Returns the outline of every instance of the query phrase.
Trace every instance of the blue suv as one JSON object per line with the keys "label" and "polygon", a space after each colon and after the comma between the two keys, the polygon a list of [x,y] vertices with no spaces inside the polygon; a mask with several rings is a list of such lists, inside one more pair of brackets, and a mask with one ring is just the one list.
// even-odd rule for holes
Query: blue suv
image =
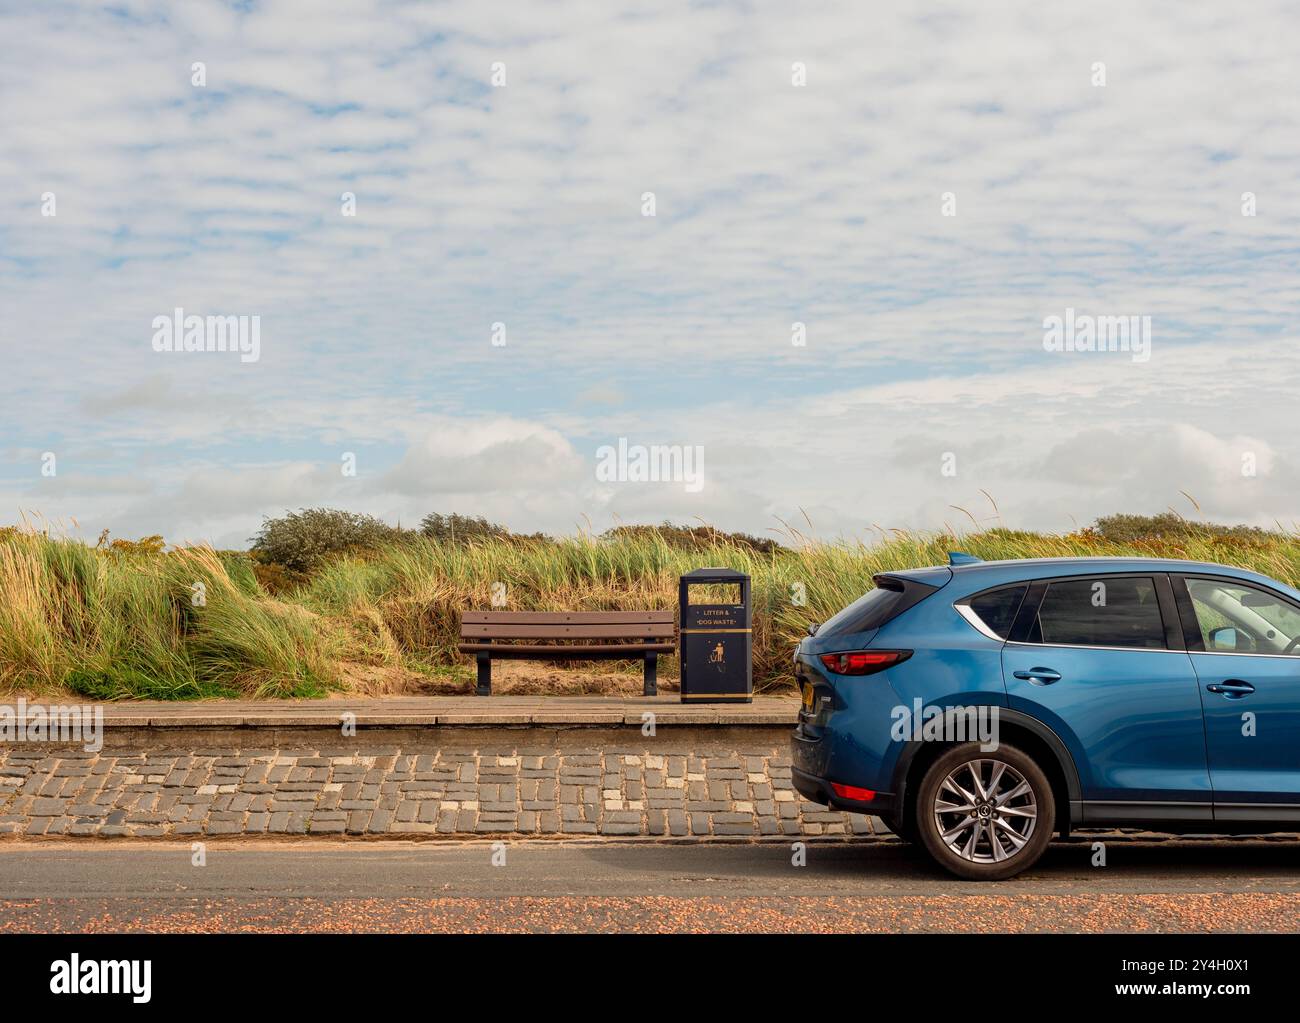
{"label": "blue suv", "polygon": [[810,632],[797,646],[794,666],[802,697],[800,720],[792,739],[794,785],[805,798],[831,807],[881,816],[896,834],[921,845],[936,862],[963,879],[996,880],[1015,875],[1037,861],[1055,831],[1066,837],[1072,828],[1124,826],[1176,833],[1253,832],[1294,828],[1300,820],[1300,592],[1256,573],[1223,565],[1137,558],[1080,558],[987,562],[953,553],[949,565],[880,574],[873,590]]}

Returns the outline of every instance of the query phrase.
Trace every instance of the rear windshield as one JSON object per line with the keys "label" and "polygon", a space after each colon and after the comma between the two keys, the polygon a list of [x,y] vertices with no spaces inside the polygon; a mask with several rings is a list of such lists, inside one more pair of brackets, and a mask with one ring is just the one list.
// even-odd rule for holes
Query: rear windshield
{"label": "rear windshield", "polygon": [[[829,619],[819,627],[816,633],[818,637],[841,634],[864,632],[883,625],[915,601],[907,601],[906,588],[901,580],[885,578],[878,580],[876,587]],[[917,583],[913,583],[928,592],[933,588]]]}

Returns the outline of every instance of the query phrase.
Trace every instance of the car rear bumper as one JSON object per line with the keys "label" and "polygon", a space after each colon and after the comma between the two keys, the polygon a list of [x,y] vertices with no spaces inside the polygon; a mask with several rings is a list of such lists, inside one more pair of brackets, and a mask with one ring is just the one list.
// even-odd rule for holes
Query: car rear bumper
{"label": "car rear bumper", "polygon": [[881,816],[889,816],[893,814],[895,800],[892,793],[876,792],[874,798],[868,801],[851,800],[839,796],[835,793],[829,780],[793,767],[792,772],[792,780],[795,790],[806,800],[838,810]]}
{"label": "car rear bumper", "polygon": [[[880,791],[878,785],[887,775],[874,769],[862,746],[848,740],[843,730],[853,731],[852,714],[841,707],[836,711],[838,700],[826,677],[810,659],[802,656],[802,644],[796,653],[794,671],[802,696],[814,692],[812,700],[804,703],[790,741],[793,786],[804,799],[836,810],[886,816],[892,813],[895,801],[893,793]],[[873,791],[875,795],[869,800],[850,799],[836,793],[832,783]],[[885,713],[885,709],[872,706],[869,711],[873,718]]]}

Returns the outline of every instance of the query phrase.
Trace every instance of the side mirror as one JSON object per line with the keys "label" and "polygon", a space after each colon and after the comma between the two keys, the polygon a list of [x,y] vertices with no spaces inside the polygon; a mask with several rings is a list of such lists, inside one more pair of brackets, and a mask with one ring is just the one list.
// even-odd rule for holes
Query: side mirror
{"label": "side mirror", "polygon": [[819,628],[820,623],[810,623],[807,628],[807,633],[810,637],[815,636]]}
{"label": "side mirror", "polygon": [[1208,634],[1209,645],[1211,650],[1220,651],[1235,651],[1247,644],[1242,642],[1245,638],[1236,628],[1226,626],[1213,629]]}

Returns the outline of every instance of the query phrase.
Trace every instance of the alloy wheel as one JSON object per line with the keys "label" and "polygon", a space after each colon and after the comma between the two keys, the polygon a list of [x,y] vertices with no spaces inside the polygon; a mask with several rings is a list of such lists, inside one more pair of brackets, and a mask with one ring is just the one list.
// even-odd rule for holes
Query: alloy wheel
{"label": "alloy wheel", "polygon": [[1028,844],[1038,820],[1038,808],[1032,787],[1022,774],[1004,761],[993,759],[975,759],[960,764],[944,778],[935,797],[933,810],[940,839],[957,856],[972,863],[1001,863],[1013,857]]}

